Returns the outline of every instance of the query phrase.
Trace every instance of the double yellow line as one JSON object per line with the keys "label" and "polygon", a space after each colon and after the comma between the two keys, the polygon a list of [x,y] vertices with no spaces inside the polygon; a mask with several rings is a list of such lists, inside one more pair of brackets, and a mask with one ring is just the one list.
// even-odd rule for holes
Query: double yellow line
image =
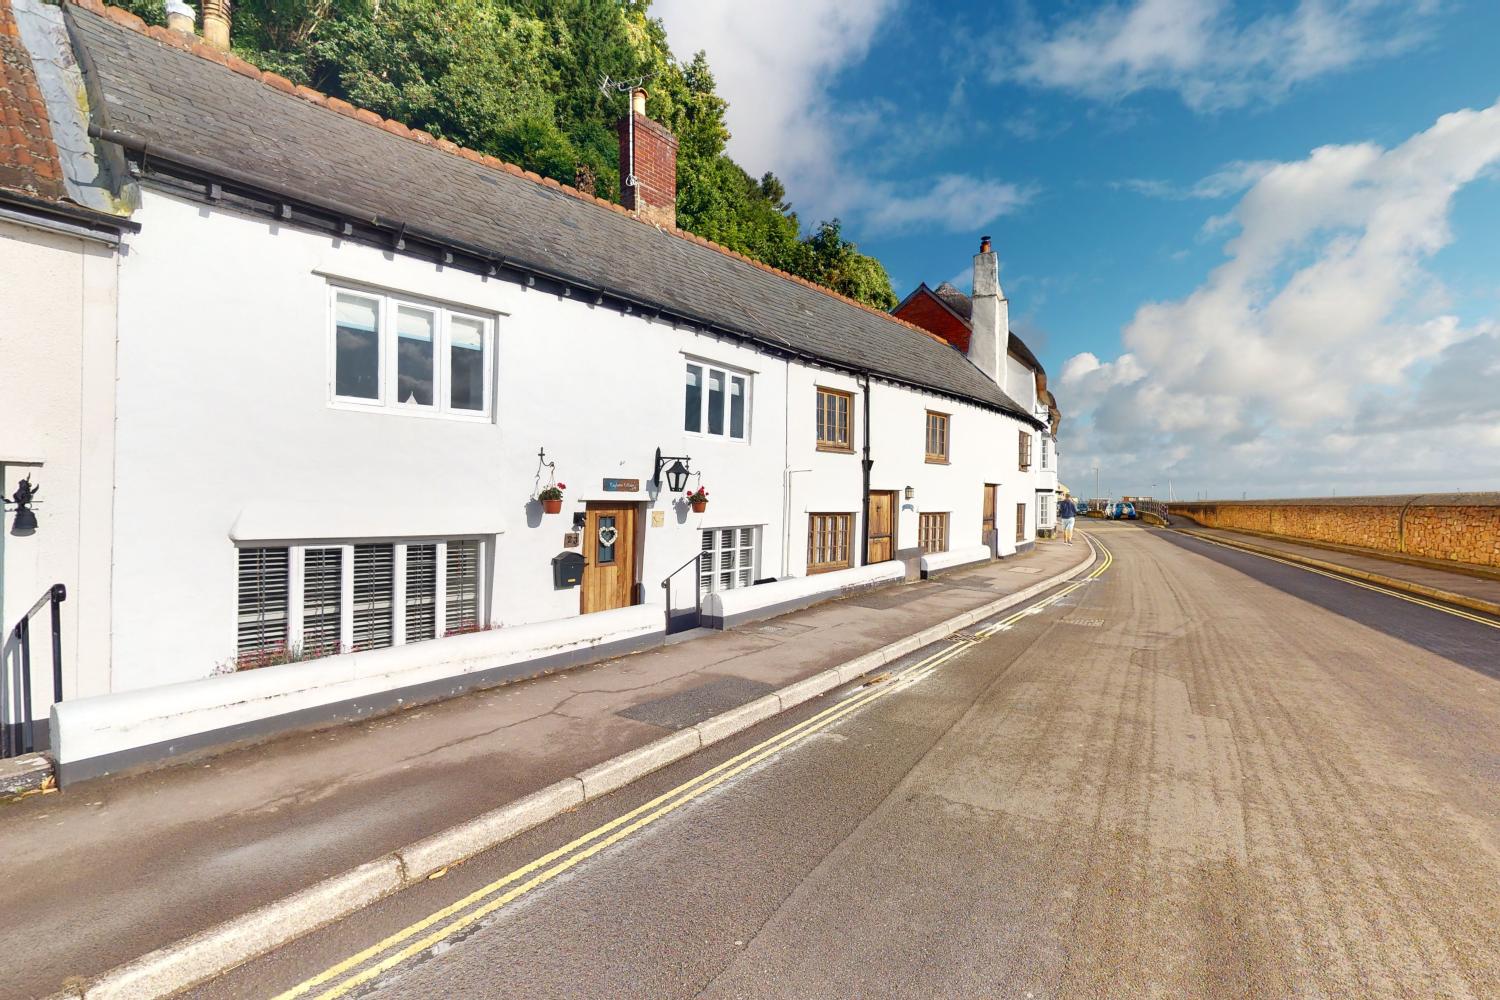
{"label": "double yellow line", "polygon": [[471,925],[768,758],[792,746],[872,702],[917,683],[945,663],[1021,619],[1051,605],[1102,574],[1113,563],[1113,555],[1099,542],[1090,540],[1104,555],[1104,561],[1082,580],[1074,582],[1049,597],[979,631],[974,639],[963,639],[877,683],[871,681],[840,702],[709,769],[678,786],[484,886],[280,994],[275,1000],[292,1000],[328,986],[316,995],[322,1000],[346,994]]}
{"label": "double yellow line", "polygon": [[1434,602],[1393,589],[1365,582],[1358,579],[1227,543],[1188,531],[1182,533],[1198,540],[1234,551],[1250,555],[1296,568],[1354,586],[1409,602],[1496,629],[1500,629],[1500,622],[1463,609]]}

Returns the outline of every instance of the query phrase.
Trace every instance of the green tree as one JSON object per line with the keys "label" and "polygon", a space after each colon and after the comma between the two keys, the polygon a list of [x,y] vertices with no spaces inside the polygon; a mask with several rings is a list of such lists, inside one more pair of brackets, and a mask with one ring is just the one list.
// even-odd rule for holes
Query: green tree
{"label": "green tree", "polygon": [[[237,0],[233,27],[236,52],[255,64],[433,134],[494,155],[561,182],[572,183],[580,164],[592,169],[600,197],[619,198],[617,123],[629,101],[621,87],[641,82],[649,91],[648,112],[678,137],[678,225],[687,230],[883,309],[896,301],[883,267],[843,238],[837,220],[800,239],[800,223],[774,173],[754,179],[727,155],[727,111],[704,52],[682,62],[673,57],[662,22],[650,17],[648,0]],[[122,0],[144,16],[161,17],[161,0]]]}

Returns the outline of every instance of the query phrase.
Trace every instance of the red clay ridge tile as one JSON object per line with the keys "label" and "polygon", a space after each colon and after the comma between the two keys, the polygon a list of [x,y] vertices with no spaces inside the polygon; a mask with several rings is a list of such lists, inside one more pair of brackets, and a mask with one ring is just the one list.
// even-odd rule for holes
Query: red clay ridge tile
{"label": "red clay ridge tile", "polygon": [[103,14],[105,8],[103,3],[98,0],[70,0],[75,5],[98,14]]}
{"label": "red clay ridge tile", "polygon": [[193,54],[224,66],[228,66],[228,54],[199,41],[193,43],[190,50]]}
{"label": "red clay ridge tile", "polygon": [[302,85],[295,86],[295,95],[305,100],[318,105],[326,105],[327,100],[327,96],[321,92]]}
{"label": "red clay ridge tile", "polygon": [[437,146],[447,152],[453,153],[457,153],[460,147],[455,143],[445,138],[438,138],[436,142]]}
{"label": "red clay ridge tile", "polygon": [[226,58],[226,65],[235,72],[256,80],[260,80],[263,74],[259,68],[233,54],[229,54]]}
{"label": "red clay ridge tile", "polygon": [[278,90],[288,94],[296,94],[296,86],[288,79],[275,73],[267,71],[262,74],[262,82]]}
{"label": "red clay ridge tile", "polygon": [[424,130],[418,129],[411,129],[411,137],[417,141],[429,145],[437,145],[437,138]]}
{"label": "red clay ridge tile", "polygon": [[384,122],[384,118],[380,115],[372,111],[360,107],[356,107],[354,116],[359,120],[373,125],[382,126]]}
{"label": "red clay ridge tile", "polygon": [[119,24],[141,32],[145,27],[145,22],[137,16],[121,8],[111,6],[104,9],[105,16]]}
{"label": "red clay ridge tile", "polygon": [[386,131],[403,138],[412,138],[411,130],[402,123],[393,119],[387,119],[381,123],[383,129]]}
{"label": "red clay ridge tile", "polygon": [[348,117],[354,117],[356,109],[352,104],[337,98],[329,96],[326,100],[326,107]]}

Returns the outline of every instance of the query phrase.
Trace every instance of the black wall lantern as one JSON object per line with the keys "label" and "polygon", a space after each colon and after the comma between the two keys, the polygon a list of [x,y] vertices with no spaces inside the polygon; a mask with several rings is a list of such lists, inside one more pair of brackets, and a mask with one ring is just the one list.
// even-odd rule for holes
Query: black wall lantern
{"label": "black wall lantern", "polygon": [[667,487],[671,493],[681,493],[685,488],[691,470],[686,463],[691,461],[689,456],[664,456],[658,447],[655,456],[653,482],[661,485],[664,465],[670,461],[671,465],[665,469]]}
{"label": "black wall lantern", "polygon": [[914,498],[915,489],[909,485],[905,487],[904,496],[906,500],[910,500]]}
{"label": "black wall lantern", "polygon": [[30,535],[36,531],[38,523],[34,511],[30,508],[40,488],[32,485],[29,476],[20,481],[11,499],[5,502],[15,505],[15,517],[11,533],[17,535]]}

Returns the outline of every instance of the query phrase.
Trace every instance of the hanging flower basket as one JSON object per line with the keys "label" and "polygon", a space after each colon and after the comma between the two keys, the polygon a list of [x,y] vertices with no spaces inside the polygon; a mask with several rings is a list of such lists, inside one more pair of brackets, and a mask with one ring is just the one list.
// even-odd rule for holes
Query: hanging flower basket
{"label": "hanging flower basket", "polygon": [[708,491],[701,486],[694,492],[687,494],[686,498],[691,508],[694,513],[703,513],[706,509],[708,501]]}
{"label": "hanging flower basket", "polygon": [[561,512],[566,485],[562,483],[557,483],[542,490],[537,497],[542,506],[544,513],[549,514],[556,514]]}

